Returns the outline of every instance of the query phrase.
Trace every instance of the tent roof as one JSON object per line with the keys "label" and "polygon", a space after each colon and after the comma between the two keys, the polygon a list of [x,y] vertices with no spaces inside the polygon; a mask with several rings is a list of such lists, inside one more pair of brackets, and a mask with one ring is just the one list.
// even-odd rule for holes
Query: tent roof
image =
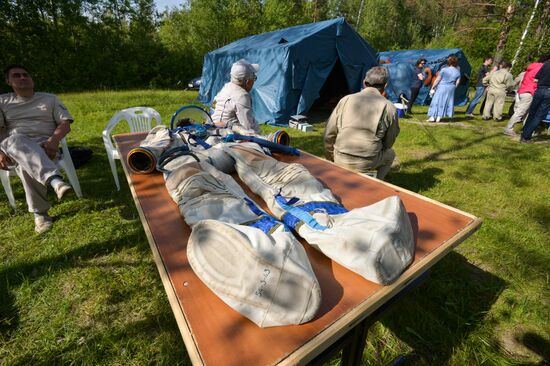
{"label": "tent roof", "polygon": [[242,58],[246,58],[249,62],[260,64],[260,70],[253,88],[250,93],[252,97],[254,115],[259,122],[276,123],[288,123],[290,115],[306,113],[319,97],[322,87],[339,60],[344,74],[339,80],[349,92],[357,92],[360,88],[362,79],[366,71],[376,64],[376,51],[342,18],[301,25],[243,38],[211,52],[205,55],[199,99],[202,103],[210,104],[218,92],[230,78],[230,70],[232,63]]}
{"label": "tent roof", "polygon": [[447,48],[445,49],[427,49],[407,50],[387,51],[378,53],[379,59],[389,58],[391,63],[399,62],[403,62],[415,64],[419,58],[425,58],[430,64],[439,62],[441,63],[446,61],[447,57],[451,54],[455,54],[460,57],[460,55],[464,56],[463,51],[459,48]]}
{"label": "tent roof", "polygon": [[[304,24],[251,36],[242,38],[209,53],[212,54],[226,54],[238,52],[245,52],[251,50],[279,47],[284,44],[286,47],[293,46],[299,43],[303,40],[314,35],[319,32],[336,24],[339,25],[346,23],[344,18],[340,17],[335,19],[312,23]],[[366,42],[361,38],[362,43],[368,48],[369,56],[376,59],[377,52]]]}

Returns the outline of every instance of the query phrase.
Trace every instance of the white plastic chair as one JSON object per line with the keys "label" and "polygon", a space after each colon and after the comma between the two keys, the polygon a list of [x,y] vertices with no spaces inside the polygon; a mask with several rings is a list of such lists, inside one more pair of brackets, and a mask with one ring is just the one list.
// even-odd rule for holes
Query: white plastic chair
{"label": "white plastic chair", "polygon": [[112,131],[119,122],[124,120],[127,122],[131,132],[148,132],[152,127],[152,121],[155,120],[157,126],[161,124],[161,118],[159,113],[152,108],[146,107],[134,107],[119,111],[111,118],[105,130],[103,130],[102,135],[109,162],[117,189],[120,190],[120,184],[116,166],[115,159],[120,159],[118,152],[114,146],[110,135]]}
{"label": "white plastic chair", "polygon": [[[82,192],[73,162],[68,149],[67,143],[64,137],[60,142],[60,146],[62,151],[60,159],[56,161],[57,165],[64,170],[67,177],[77,196],[77,197],[82,198]],[[15,175],[15,168],[8,171],[0,169],[0,179],[7,196],[10,204],[15,211],[16,205],[10,181],[10,176]]]}

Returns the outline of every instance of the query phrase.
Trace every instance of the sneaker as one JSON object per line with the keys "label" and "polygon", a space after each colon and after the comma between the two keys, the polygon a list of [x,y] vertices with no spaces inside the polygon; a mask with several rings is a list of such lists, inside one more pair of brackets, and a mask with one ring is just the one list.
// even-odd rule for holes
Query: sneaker
{"label": "sneaker", "polygon": [[426,122],[435,122],[435,118],[433,117],[431,117],[427,119]]}
{"label": "sneaker", "polygon": [[62,183],[57,184],[53,187],[58,199],[59,200],[60,200],[70,194],[73,193],[72,187],[68,184],[62,181],[60,182]]}
{"label": "sneaker", "polygon": [[475,118],[474,117],[474,115],[472,113],[468,113],[464,115],[467,117]]}
{"label": "sneaker", "polygon": [[521,138],[520,139],[520,143],[527,144],[533,144],[534,142],[533,140],[529,139],[529,140]]}
{"label": "sneaker", "polygon": [[512,129],[504,129],[503,133],[506,135],[514,137],[517,136],[516,132]]}
{"label": "sneaker", "polygon": [[52,228],[53,224],[53,218],[46,214],[42,215],[36,215],[35,218],[35,231],[39,234],[41,234],[48,231]]}

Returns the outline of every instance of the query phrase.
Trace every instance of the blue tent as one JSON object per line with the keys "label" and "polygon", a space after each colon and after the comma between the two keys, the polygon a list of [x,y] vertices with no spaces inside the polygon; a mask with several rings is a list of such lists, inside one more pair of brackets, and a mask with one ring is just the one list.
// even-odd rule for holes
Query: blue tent
{"label": "blue tent", "polygon": [[388,97],[392,102],[398,102],[399,97],[402,93],[409,100],[411,97],[411,87],[415,78],[417,78],[414,66],[409,63],[403,62],[396,62],[388,64],[382,64],[381,66],[385,67],[388,71],[390,76],[385,90]]}
{"label": "blue tent", "polygon": [[259,63],[261,68],[257,76],[258,78],[251,92],[254,114],[258,122],[276,124],[287,124],[291,115],[306,113],[319,97],[328,97],[322,94],[339,93],[343,95],[359,91],[366,71],[376,64],[376,51],[341,18],[297,26],[243,38],[205,55],[199,97],[201,103],[210,104],[218,92],[230,78],[231,64],[242,58],[252,63]]}
{"label": "blue tent", "polygon": [[[434,76],[439,71],[442,66],[446,65],[447,58],[451,53],[457,56],[461,74],[461,81],[455,93],[455,105],[465,105],[468,101],[468,88],[471,71],[471,67],[466,57],[461,49],[457,48],[449,49],[432,49],[410,50],[379,52],[379,60],[389,60],[390,64],[382,65],[389,69],[390,73],[390,80],[386,89],[390,100],[396,103],[399,95],[395,93],[406,89],[411,84],[415,76],[408,71],[403,71],[407,68],[400,63],[414,65],[419,58],[426,58],[427,64],[432,70]],[[430,100],[429,95],[429,87],[426,86],[421,89],[415,103],[420,105],[429,104]]]}

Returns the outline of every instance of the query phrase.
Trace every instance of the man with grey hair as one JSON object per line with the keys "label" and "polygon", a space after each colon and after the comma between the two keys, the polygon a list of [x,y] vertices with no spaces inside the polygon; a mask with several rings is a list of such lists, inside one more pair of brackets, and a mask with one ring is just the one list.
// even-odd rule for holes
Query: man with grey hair
{"label": "man with grey hair", "polygon": [[251,98],[249,94],[256,80],[256,75],[259,70],[259,64],[250,64],[246,59],[241,59],[233,64],[231,70],[231,81],[225,84],[224,86],[214,99],[213,107],[214,111],[212,118],[216,126],[223,128],[229,128],[237,124],[245,130],[249,130],[252,133],[259,133],[259,128],[257,123],[253,116]]}
{"label": "man with grey hair", "polygon": [[326,158],[338,164],[359,172],[366,173],[373,170],[377,171],[376,175],[377,179],[383,179],[389,171],[396,155],[392,147],[400,131],[396,108],[381,94],[384,90],[389,76],[387,69],[378,66],[372,68],[368,71],[364,80],[365,88],[361,91],[342,98],[332,113],[327,123],[324,139]]}

